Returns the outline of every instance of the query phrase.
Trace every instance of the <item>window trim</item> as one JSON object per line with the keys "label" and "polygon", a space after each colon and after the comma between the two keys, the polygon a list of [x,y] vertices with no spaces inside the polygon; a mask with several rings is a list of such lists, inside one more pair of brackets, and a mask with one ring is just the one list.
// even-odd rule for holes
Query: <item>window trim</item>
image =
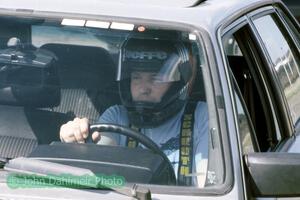
{"label": "window trim", "polygon": [[[288,33],[293,41],[296,47],[298,52],[300,52],[300,25],[299,23],[286,8],[286,7],[280,4],[275,7],[275,9],[277,14],[286,28]],[[294,126],[295,130],[295,135],[300,135],[300,132],[299,125],[297,126],[300,120],[300,117]],[[299,33],[299,40],[297,37],[295,31],[298,31]],[[291,24],[294,28],[295,29],[291,28],[289,22],[286,20],[289,20]]]}
{"label": "window trim", "polygon": [[[244,198],[247,199],[247,187],[248,183],[245,176],[247,168],[246,170],[244,167],[244,162],[242,150],[240,145],[240,141],[237,120],[236,122],[235,115],[236,117],[235,102],[234,92],[233,90],[232,83],[230,75],[230,67],[229,67],[225,53],[225,49],[223,43],[223,37],[227,34],[228,34],[232,31],[236,31],[246,24],[247,24],[247,19],[244,15],[223,27],[221,26],[218,30],[218,41],[220,48],[222,57],[222,61],[224,65],[224,70],[226,74],[226,76],[228,87],[230,102],[230,108],[233,114],[232,119],[234,119],[235,135],[236,133],[234,140],[236,140],[237,144],[239,163],[242,183],[243,193]],[[234,157],[234,153],[231,148],[231,158]],[[229,167],[233,168],[233,164]],[[231,176],[231,180],[235,177]],[[226,117],[226,120],[228,120],[228,117]],[[227,130],[226,128],[227,132],[229,132],[228,128]]]}
{"label": "window trim", "polygon": [[[258,84],[256,84],[259,94],[264,101],[265,98],[265,100],[262,105],[264,109],[264,112],[266,112],[266,116],[272,116],[271,119],[267,118],[266,119],[269,125],[268,132],[268,136],[273,139],[273,141],[277,142],[272,146],[270,142],[270,147],[275,147],[280,141],[282,137],[277,137],[279,136],[272,134],[276,131],[277,134],[280,134],[281,132],[278,127],[278,120],[275,114],[275,111],[274,104],[271,97],[270,92],[270,88],[268,82],[266,82],[266,77],[265,73],[263,73],[265,67],[262,64],[262,59],[258,53],[257,52],[257,48],[253,47],[253,44],[255,44],[254,38],[252,33],[252,38],[249,44],[248,43],[249,48],[246,49],[250,49],[249,50],[247,54],[246,59],[248,59],[248,63],[250,64],[249,69],[250,70],[253,77],[253,81]],[[249,23],[245,24],[246,23],[241,23],[237,28],[232,30],[231,32],[237,32],[237,29],[241,29],[243,27],[248,29],[249,33],[251,33],[251,29],[249,25]],[[264,97],[267,96],[267,99]],[[248,22],[248,18],[247,21]]]}
{"label": "window trim", "polygon": [[[241,143],[239,127],[238,123],[236,106],[236,102],[234,94],[234,90],[237,91],[239,97],[241,97],[241,92],[237,85],[237,82],[231,70],[228,62],[226,58],[225,57],[227,68],[228,66],[229,77],[230,83],[232,90],[232,94],[231,99],[233,103],[233,110],[236,128],[237,135],[239,146],[240,154],[243,155],[243,148]],[[248,25],[248,20],[246,16],[242,16],[242,17],[231,23],[231,24],[224,28],[221,38],[223,44],[223,38],[227,35],[236,32],[243,27]],[[245,109],[245,103],[242,97],[241,99],[241,103],[245,112],[246,117],[249,124],[250,125],[251,137],[253,139],[254,145],[254,150],[259,152],[260,151],[256,135],[255,134],[255,130],[251,120],[250,120],[249,116],[248,109]],[[225,49],[223,47],[223,53],[225,53]]]}
{"label": "window trim", "polygon": [[[263,72],[264,71],[264,67],[261,56],[260,56],[255,47],[255,41],[252,34],[248,41],[245,45],[240,46],[240,48],[245,50],[244,52],[244,56],[249,66],[249,70],[253,79],[253,83],[255,84],[259,97],[261,101],[261,105],[264,113],[267,127],[267,138],[272,142],[275,138],[274,132],[279,133],[278,126],[278,121],[274,113],[274,107],[272,99],[270,97],[270,90],[266,81],[266,77]],[[276,142],[275,146],[277,145],[281,138],[279,140],[276,133]],[[251,34],[251,27],[245,27],[249,33]],[[268,147],[274,148],[270,142]],[[266,116],[272,116],[269,118]],[[255,133],[258,134],[260,133]]]}
{"label": "window trim", "polygon": [[[295,23],[294,19],[292,18],[288,15],[283,16],[283,14],[281,13],[285,12],[281,9],[277,7],[275,7],[276,14],[278,15],[279,19],[281,19],[283,26],[287,28],[286,29],[288,33],[293,41],[298,51],[300,52],[300,41],[297,40],[293,30],[290,29],[292,28],[290,28],[288,23],[286,19],[287,17],[291,22],[292,24],[295,28],[296,29],[300,32],[299,24]],[[295,25],[296,24],[298,25]]]}
{"label": "window trim", "polygon": [[[250,115],[246,106],[246,104],[242,96],[241,92],[239,88],[236,80],[231,70],[230,71],[231,80],[233,88],[239,98],[242,108],[245,113],[246,119],[247,117],[247,123],[248,121],[252,141],[253,143],[253,148],[255,152],[260,152],[260,151],[254,127],[252,121],[249,119],[251,119]],[[238,131],[237,131],[239,134],[238,133],[239,144],[242,152],[243,154],[243,149],[242,142],[240,137],[240,133],[238,122],[238,113],[236,108],[237,106],[236,98],[234,98],[234,102],[235,108],[234,106],[235,119],[237,126]]]}
{"label": "window trim", "polygon": [[279,18],[280,21],[280,19],[275,10],[276,9],[269,9],[259,13],[250,13],[248,16],[250,23],[249,23],[259,49],[263,55],[264,60],[266,65],[266,71],[268,74],[270,78],[269,82],[274,95],[274,98],[272,102],[277,102],[276,107],[277,107],[279,111],[277,114],[277,118],[282,120],[278,120],[279,124],[282,124],[280,129],[281,131],[281,135],[286,137],[281,138],[283,139],[287,137],[291,137],[294,133],[294,128],[290,112],[287,101],[285,97],[285,95],[281,86],[280,80],[278,78],[269,54],[253,22],[256,19],[267,15],[271,15],[273,14]]}
{"label": "window trim", "polygon": [[[279,22],[275,21],[276,22],[280,24],[279,28],[285,29],[282,31],[285,31],[287,35],[287,37],[292,41],[291,48],[289,49],[293,50],[294,49],[295,54],[299,54],[295,56],[299,57],[298,58],[298,61],[300,61],[300,41],[297,40],[296,37],[295,33],[292,31],[288,24],[288,23],[280,13],[281,12],[275,9],[276,13],[275,12],[274,16],[275,14],[278,19],[278,21]],[[290,115],[291,116],[291,112],[290,106],[288,102],[283,88],[282,87],[281,83],[280,82],[280,87],[282,88],[282,92],[287,103],[287,110],[289,111]],[[292,126],[294,129],[293,133],[296,133],[295,127],[297,123],[298,122],[300,121],[300,117],[299,115],[298,121],[295,122],[295,125],[291,117],[291,121]]]}

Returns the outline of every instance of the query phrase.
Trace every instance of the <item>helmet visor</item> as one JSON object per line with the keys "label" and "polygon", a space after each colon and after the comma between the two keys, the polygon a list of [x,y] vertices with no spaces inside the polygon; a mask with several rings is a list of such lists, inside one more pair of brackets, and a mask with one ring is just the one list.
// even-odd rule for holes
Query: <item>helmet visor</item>
{"label": "helmet visor", "polygon": [[179,67],[181,63],[181,59],[177,54],[173,53],[172,54],[162,61],[154,61],[151,63],[147,60],[143,61],[139,60],[135,61],[123,61],[125,62],[119,64],[119,67],[117,75],[117,81],[121,81],[125,79],[130,79],[133,72],[144,72],[153,73],[153,81],[157,83],[163,83],[180,81],[180,74]]}

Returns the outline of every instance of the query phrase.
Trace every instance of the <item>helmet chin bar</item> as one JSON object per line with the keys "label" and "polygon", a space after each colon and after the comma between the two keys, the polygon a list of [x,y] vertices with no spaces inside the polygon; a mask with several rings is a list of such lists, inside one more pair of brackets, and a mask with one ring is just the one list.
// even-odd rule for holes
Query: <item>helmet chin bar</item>
{"label": "helmet chin bar", "polygon": [[125,99],[121,97],[122,99],[123,105],[127,108],[129,120],[131,124],[139,128],[151,128],[156,127],[160,125],[169,119],[170,119],[179,112],[184,106],[188,99],[188,84],[183,86],[183,82],[177,82],[179,83],[174,83],[164,96],[161,102],[157,103],[145,102],[136,102],[132,101],[131,95],[125,102]]}
{"label": "helmet chin bar", "polygon": [[169,105],[167,111],[165,110],[167,109],[162,109],[161,111],[155,112],[154,109],[149,109],[144,107],[140,107],[138,110],[134,107],[127,107],[129,120],[130,121],[132,125],[136,126],[138,128],[153,128],[159,126],[173,117],[182,109],[187,101],[188,100],[181,100],[177,99],[176,101]]}

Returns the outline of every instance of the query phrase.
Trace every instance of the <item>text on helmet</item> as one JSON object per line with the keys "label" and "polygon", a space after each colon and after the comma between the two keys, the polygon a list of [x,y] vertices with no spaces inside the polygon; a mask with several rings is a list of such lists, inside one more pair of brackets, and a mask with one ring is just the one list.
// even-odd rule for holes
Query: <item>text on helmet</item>
{"label": "text on helmet", "polygon": [[155,59],[162,60],[166,59],[168,54],[166,52],[162,51],[126,51],[125,54],[125,58],[130,59],[146,59],[150,60]]}

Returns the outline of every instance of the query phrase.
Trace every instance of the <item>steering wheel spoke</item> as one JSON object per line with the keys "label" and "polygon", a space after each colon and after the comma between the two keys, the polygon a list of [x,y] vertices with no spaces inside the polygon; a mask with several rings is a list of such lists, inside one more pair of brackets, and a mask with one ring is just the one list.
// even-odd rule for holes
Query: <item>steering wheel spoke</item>
{"label": "steering wheel spoke", "polygon": [[96,123],[89,126],[89,137],[86,141],[92,141],[91,136],[92,133],[96,131],[100,132],[111,132],[130,137],[143,145],[155,153],[161,156],[168,165],[168,166],[170,173],[170,178],[171,182],[176,183],[176,179],[174,171],[171,163],[168,158],[155,142],[153,142],[150,138],[143,134],[127,127],[121,125],[113,124],[100,123]]}

